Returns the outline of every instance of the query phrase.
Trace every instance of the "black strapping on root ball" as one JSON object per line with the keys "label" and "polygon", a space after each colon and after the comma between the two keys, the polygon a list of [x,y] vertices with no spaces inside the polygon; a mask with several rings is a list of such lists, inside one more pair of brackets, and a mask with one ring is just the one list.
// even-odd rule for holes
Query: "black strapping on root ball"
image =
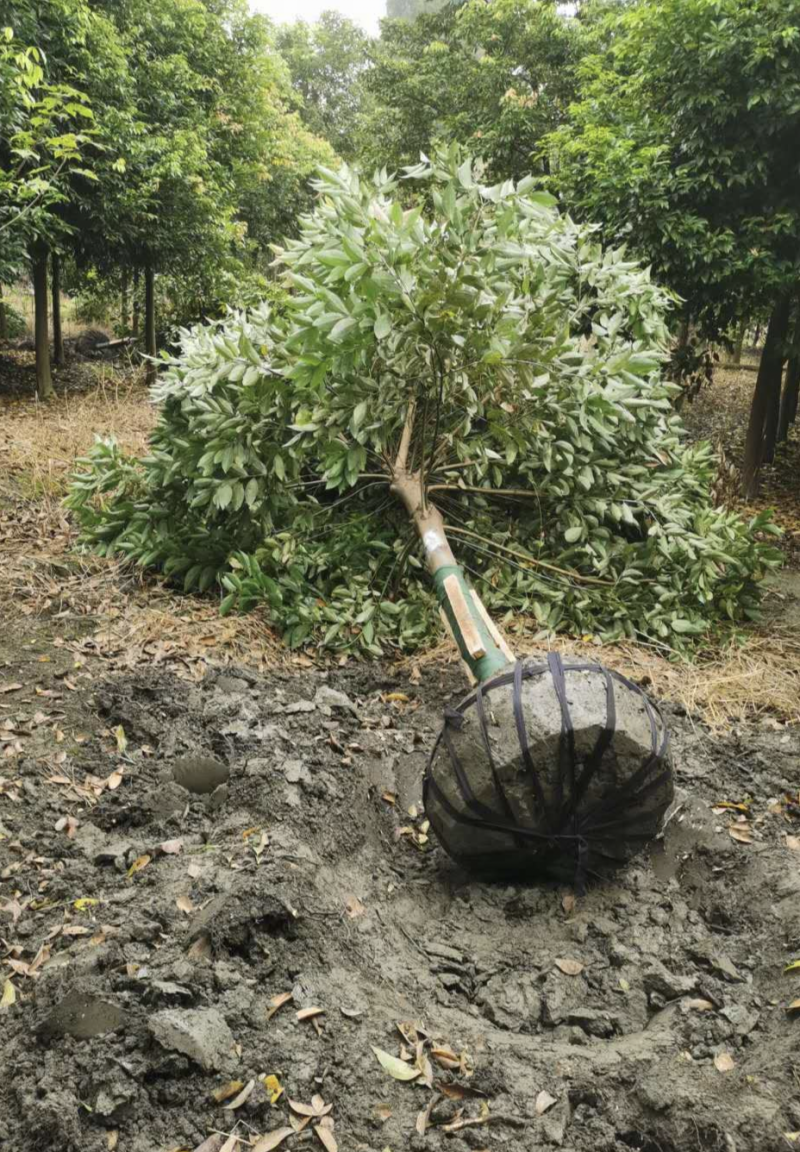
{"label": "black strapping on root ball", "polygon": [[[671,770],[667,756],[669,735],[659,709],[636,684],[621,674],[594,663],[564,664],[558,654],[550,654],[546,664],[526,665],[522,661],[485,684],[481,684],[454,709],[449,707],[426,769],[423,794],[427,815],[441,843],[451,856],[469,868],[490,875],[519,875],[534,871],[562,871],[571,859],[578,889],[582,889],[592,861],[627,859],[657,832],[673,794]],[[537,756],[550,749],[556,761],[544,774],[534,761],[524,707],[524,682],[549,674],[560,714],[560,734],[537,746]],[[584,708],[581,748],[577,747],[566,677],[576,673],[593,673],[605,687],[605,713],[588,722]],[[519,747],[511,763],[499,764],[489,719],[494,697],[508,726],[513,721]],[[617,692],[629,727],[639,727],[638,737],[619,729]],[[468,752],[480,764],[471,781],[461,757]],[[470,728],[468,744],[462,741],[466,726]],[[590,746],[586,746],[586,734],[595,732]]]}

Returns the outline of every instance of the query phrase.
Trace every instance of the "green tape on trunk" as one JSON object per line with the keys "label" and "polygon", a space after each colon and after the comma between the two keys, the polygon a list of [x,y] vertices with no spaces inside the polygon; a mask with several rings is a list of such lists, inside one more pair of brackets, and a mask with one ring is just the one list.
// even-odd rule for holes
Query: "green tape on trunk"
{"label": "green tape on trunk", "polygon": [[[463,570],[457,564],[440,568],[432,575],[438,601],[446,615],[462,658],[479,682],[486,681],[508,666],[509,661],[496,643],[474,601],[472,592],[466,580]],[[473,622],[481,638],[485,655],[476,660],[468,651],[444,587],[445,580],[452,575],[456,576],[463,592]]]}

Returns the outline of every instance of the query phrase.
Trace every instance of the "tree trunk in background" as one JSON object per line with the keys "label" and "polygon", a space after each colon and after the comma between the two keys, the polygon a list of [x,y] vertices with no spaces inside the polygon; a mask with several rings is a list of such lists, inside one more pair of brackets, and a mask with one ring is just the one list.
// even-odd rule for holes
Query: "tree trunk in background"
{"label": "tree trunk in background", "polygon": [[781,383],[783,375],[784,360],[782,358],[775,372],[773,383],[768,395],[767,406],[764,422],[764,436],[762,450],[762,463],[767,464],[773,463],[777,441],[781,400]]}
{"label": "tree trunk in background", "polygon": [[63,362],[63,345],[61,315],[61,268],[59,255],[54,251],[52,255],[52,310],[53,332],[53,364],[60,366]]}
{"label": "tree trunk in background", "polygon": [[[157,349],[156,344],[154,284],[154,272],[150,264],[145,266],[145,354],[150,357],[155,357]],[[155,363],[148,361],[146,371],[146,381],[149,386],[155,382],[157,375],[157,367]]]}
{"label": "tree trunk in background", "polygon": [[796,350],[788,361],[781,400],[777,439],[780,444],[788,438],[789,428],[796,418],[800,388],[800,353]]}
{"label": "tree trunk in background", "polygon": [[2,292],[2,285],[0,285],[0,340],[4,340],[8,339],[8,331],[6,310]]}
{"label": "tree trunk in background", "polygon": [[48,322],[48,252],[46,246],[37,243],[31,249],[32,274],[34,290],[35,336],[37,394],[40,400],[50,399],[54,392],[51,373]]}
{"label": "tree trunk in background", "polygon": [[746,319],[741,322],[737,335],[734,350],[733,364],[738,366],[741,362],[744,342],[748,324]]}
{"label": "tree trunk in background", "polygon": [[779,402],[783,358],[783,349],[789,323],[790,300],[787,294],[776,303],[769,322],[752,402],[746,440],[742,473],[742,487],[744,498],[751,499],[757,492],[759,471],[764,458],[765,430],[773,396],[776,406]]}
{"label": "tree trunk in background", "polygon": [[120,318],[121,320],[122,336],[127,336],[129,329],[130,310],[129,301],[129,271],[126,265],[122,270],[121,285],[121,313]]}
{"label": "tree trunk in background", "polygon": [[681,321],[678,334],[678,348],[683,351],[687,346],[689,342],[690,332],[690,320],[688,316]]}
{"label": "tree trunk in background", "polygon": [[138,265],[134,267],[133,286],[132,332],[133,337],[138,339],[140,332],[140,269]]}

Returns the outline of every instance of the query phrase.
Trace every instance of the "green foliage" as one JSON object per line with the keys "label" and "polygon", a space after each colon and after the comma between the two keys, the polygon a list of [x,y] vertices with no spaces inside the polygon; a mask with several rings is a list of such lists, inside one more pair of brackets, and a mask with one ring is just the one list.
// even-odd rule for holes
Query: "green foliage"
{"label": "green foliage", "polygon": [[593,29],[595,51],[582,64],[580,94],[568,122],[551,136],[544,148],[553,170],[553,182],[568,204],[586,218],[602,222],[610,242],[628,241],[637,254],[652,264],[655,274],[686,300],[686,314],[714,340],[738,317],[752,315],[797,279],[797,255],[800,248],[800,203],[795,156],[800,102],[800,2],[792,0],[642,0],[628,5],[612,4]]}
{"label": "green foliage", "polygon": [[398,19],[413,20],[419,15],[428,15],[436,12],[446,5],[447,0],[386,0],[386,16],[391,19]]}
{"label": "green foliage", "polygon": [[369,182],[348,168],[320,173],[320,204],[279,256],[291,294],[281,315],[265,306],[183,334],[182,349],[153,393],[162,410],[146,460],[126,460],[113,444],[100,442],[77,471],[68,503],[80,520],[84,544],[159,569],[188,589],[220,589],[223,612],[264,601],[291,645],[310,641],[377,654],[389,647],[411,648],[429,639],[436,615],[407,518],[389,489],[401,434],[414,408],[409,460],[451,526],[454,541],[493,611],[534,615],[543,631],[570,630],[611,638],[641,636],[678,646],[725,620],[747,619],[757,608],[757,580],[778,556],[758,539],[774,530],[764,515],[747,526],[734,514],[711,507],[708,490],[715,464],[708,446],[687,447],[671,402],[678,389],[660,379],[666,338],[664,294],[622,249],[601,249],[592,230],[560,215],[533,177],[490,185],[481,166],[452,149],[406,172],[407,180],[427,188],[430,210],[402,208],[397,182],[382,172]]}
{"label": "green foliage", "polygon": [[293,86],[300,99],[299,114],[310,131],[328,141],[340,157],[348,159],[354,155],[356,123],[361,106],[360,79],[367,65],[369,39],[356,23],[332,11],[325,11],[314,25],[299,21],[279,28],[276,45],[288,66]]}
{"label": "green foliage", "polygon": [[384,22],[380,40],[374,43],[372,67],[364,77],[365,101],[359,138],[359,159],[365,168],[386,164],[390,169],[417,161],[421,152],[429,155],[436,144],[456,141],[484,156],[495,178],[519,178],[539,166],[538,141],[563,121],[574,92],[574,70],[581,51],[582,27],[560,15],[556,4],[540,0],[468,0],[462,5],[449,5],[431,15],[426,4],[415,20]]}

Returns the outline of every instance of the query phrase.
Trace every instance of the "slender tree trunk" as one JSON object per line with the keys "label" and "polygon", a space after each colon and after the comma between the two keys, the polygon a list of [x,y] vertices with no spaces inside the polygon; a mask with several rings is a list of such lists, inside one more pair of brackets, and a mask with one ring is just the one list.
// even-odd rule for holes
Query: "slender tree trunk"
{"label": "slender tree trunk", "polygon": [[[154,270],[148,263],[145,267],[145,352],[148,357],[155,357],[157,352],[156,343],[155,310],[154,281]],[[146,380],[149,386],[155,382],[157,375],[157,365],[148,359],[146,371]]]}
{"label": "slender tree trunk", "polygon": [[31,250],[31,257],[34,292],[36,374],[37,386],[37,394],[41,400],[49,399],[54,393],[51,371],[48,323],[48,252],[46,246],[37,243]]}
{"label": "slender tree trunk", "polygon": [[63,343],[61,317],[61,268],[59,254],[53,250],[52,257],[52,316],[53,338],[53,363],[59,366],[63,364]]}
{"label": "slender tree trunk", "polygon": [[121,321],[122,335],[126,336],[129,331],[130,308],[129,303],[129,271],[127,265],[122,268],[121,285],[120,317]]}
{"label": "slender tree trunk", "polygon": [[785,379],[781,400],[777,439],[779,443],[784,442],[788,437],[789,428],[796,418],[798,402],[798,394],[800,390],[800,353],[796,349],[787,364]]}
{"label": "slender tree trunk", "polygon": [[133,337],[138,339],[140,332],[140,269],[138,265],[134,267],[133,286],[132,332]]}
{"label": "slender tree trunk", "polygon": [[741,362],[744,342],[748,324],[748,320],[744,318],[741,322],[737,333],[734,350],[733,364],[738,366]]}
{"label": "slender tree trunk", "polygon": [[690,332],[690,320],[688,316],[681,321],[678,334],[678,346],[679,350],[684,350],[687,346],[689,342]]}
{"label": "slender tree trunk", "polygon": [[765,429],[772,406],[771,402],[773,397],[780,394],[783,352],[789,322],[790,300],[788,295],[778,300],[774,307],[769,323],[752,402],[746,440],[742,474],[742,488],[745,498],[751,499],[757,492],[759,471],[764,458],[765,440]]}
{"label": "slender tree trunk", "polygon": [[5,304],[3,299],[2,286],[0,283],[0,340],[7,340],[8,336],[7,317]]}

